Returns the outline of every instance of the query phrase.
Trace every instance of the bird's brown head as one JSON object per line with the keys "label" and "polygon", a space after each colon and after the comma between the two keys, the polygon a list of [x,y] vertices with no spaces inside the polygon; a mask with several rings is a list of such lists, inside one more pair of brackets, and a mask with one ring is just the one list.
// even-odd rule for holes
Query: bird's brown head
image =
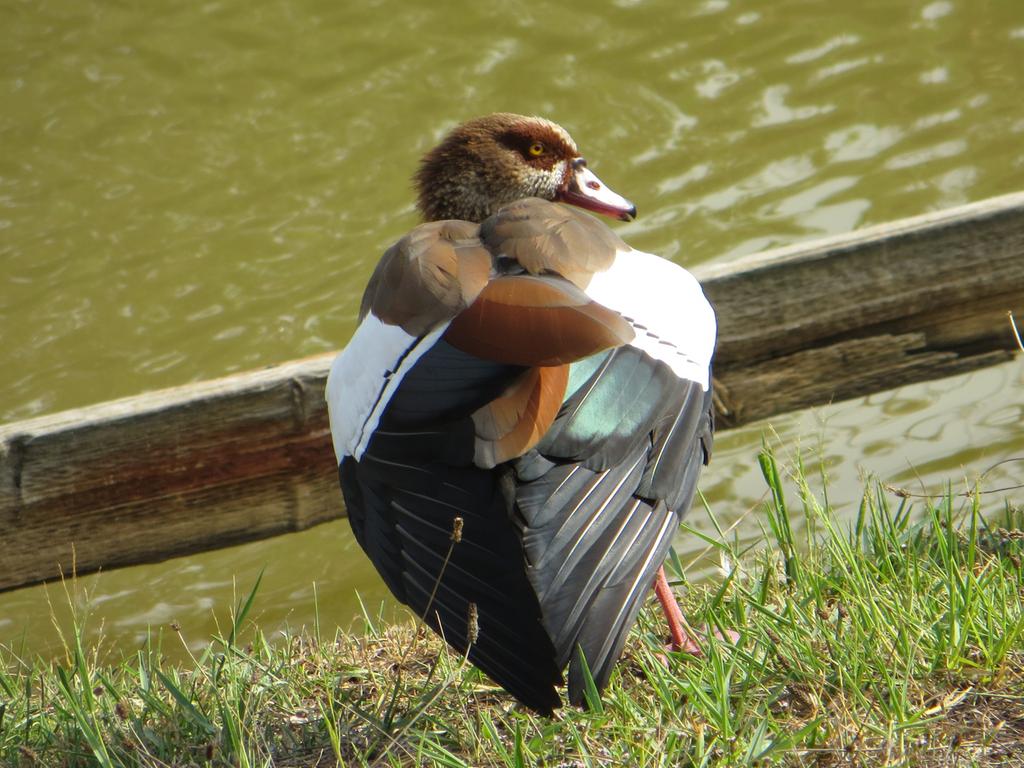
{"label": "bird's brown head", "polygon": [[543,118],[504,113],[497,113],[469,121],[456,127],[433,149],[426,154],[414,179],[418,194],[417,205],[425,220],[459,219],[480,222],[508,203],[527,196],[568,203],[621,220],[631,220],[637,213],[634,205],[608,188],[589,169],[571,136],[560,126]]}

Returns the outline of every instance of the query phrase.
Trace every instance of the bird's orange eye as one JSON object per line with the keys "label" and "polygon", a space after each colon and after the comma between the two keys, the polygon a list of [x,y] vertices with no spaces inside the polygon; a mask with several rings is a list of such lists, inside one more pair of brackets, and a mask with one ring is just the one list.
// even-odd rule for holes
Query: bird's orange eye
{"label": "bird's orange eye", "polygon": [[529,150],[530,155],[536,157],[541,156],[545,151],[544,145],[540,142],[535,142],[530,145]]}

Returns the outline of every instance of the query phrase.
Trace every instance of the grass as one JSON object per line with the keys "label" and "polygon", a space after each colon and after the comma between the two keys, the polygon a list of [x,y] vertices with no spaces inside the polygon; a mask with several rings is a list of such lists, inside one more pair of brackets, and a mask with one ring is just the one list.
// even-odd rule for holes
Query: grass
{"label": "grass", "polygon": [[[978,497],[912,500],[879,486],[866,492],[854,524],[842,526],[810,487],[799,465],[786,474],[767,450],[760,459],[770,492],[764,505],[764,545],[747,553],[715,541],[728,572],[717,585],[680,584],[685,612],[695,627],[705,627],[704,655],[661,654],[663,624],[653,610],[646,608],[606,693],[585,712],[568,707],[552,720],[533,716],[415,623],[384,625],[366,613],[363,634],[322,637],[320,628],[273,643],[247,621],[257,587],[236,607],[231,629],[188,665],[172,666],[162,659],[160,637],[118,665],[103,665],[80,641],[80,626],[68,630],[65,659],[49,662],[26,659],[0,648],[0,762],[14,766],[331,766],[732,766],[759,765],[1024,766],[1024,539],[1021,510],[1007,506],[998,523],[981,518]],[[734,644],[721,639],[730,628],[741,632]]]}

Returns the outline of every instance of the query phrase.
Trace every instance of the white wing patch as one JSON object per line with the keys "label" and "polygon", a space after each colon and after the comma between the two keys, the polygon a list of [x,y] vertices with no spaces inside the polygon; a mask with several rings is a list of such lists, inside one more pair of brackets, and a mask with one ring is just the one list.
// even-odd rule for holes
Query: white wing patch
{"label": "white wing patch", "polygon": [[714,312],[696,279],[685,269],[661,257],[632,249],[618,252],[615,260],[608,270],[595,274],[586,289],[586,293],[597,302],[620,313],[633,327],[636,335],[631,345],[666,363],[679,377],[699,383],[706,392],[709,387],[709,371],[716,338],[716,324]]}
{"label": "white wing patch", "polygon": [[361,458],[385,408],[406,373],[446,330],[448,323],[442,324],[421,338],[414,337],[397,326],[385,324],[371,312],[360,324],[349,343],[333,362],[328,378],[325,392],[335,453],[339,463],[345,455]]}

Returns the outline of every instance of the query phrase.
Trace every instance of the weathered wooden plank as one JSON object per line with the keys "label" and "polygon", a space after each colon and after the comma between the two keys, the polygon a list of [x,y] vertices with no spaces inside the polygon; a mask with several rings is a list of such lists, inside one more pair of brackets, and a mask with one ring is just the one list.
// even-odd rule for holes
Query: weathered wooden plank
{"label": "weathered wooden plank", "polygon": [[964,356],[952,352],[926,349],[923,345],[924,337],[920,332],[900,335],[881,335],[869,338],[844,340],[827,346],[813,347],[776,358],[761,361],[740,371],[727,369],[717,383],[720,401],[719,420],[725,429],[781,413],[802,409],[811,404],[826,404],[892,388],[900,384],[935,379],[1007,361],[1013,353],[1001,350]]}
{"label": "weathered wooden plank", "polygon": [[0,588],[9,588],[70,572],[74,563],[79,574],[102,568],[150,561],[303,529],[335,517],[341,513],[322,391],[332,354],[295,363],[59,413],[0,428],[0,528],[5,546],[0,557]]}
{"label": "weathered wooden plank", "polygon": [[[306,528],[342,514],[322,394],[331,354],[270,368],[0,426],[0,591],[69,573],[150,561]],[[779,413],[957,373],[1010,359],[1016,344],[1005,314],[1011,310],[1024,318],[1024,192],[763,254],[698,272],[721,320],[716,375],[725,408],[719,423],[732,426]]]}
{"label": "weathered wooden plank", "polygon": [[[774,250],[696,272],[718,312],[721,327],[715,367],[728,413],[719,421],[725,428],[777,413],[892,388],[910,382],[950,375],[1008,360],[1016,345],[1006,312],[1024,310],[1024,192],[1014,194],[870,228],[820,241]],[[843,342],[874,339],[875,344],[848,346]]]}

